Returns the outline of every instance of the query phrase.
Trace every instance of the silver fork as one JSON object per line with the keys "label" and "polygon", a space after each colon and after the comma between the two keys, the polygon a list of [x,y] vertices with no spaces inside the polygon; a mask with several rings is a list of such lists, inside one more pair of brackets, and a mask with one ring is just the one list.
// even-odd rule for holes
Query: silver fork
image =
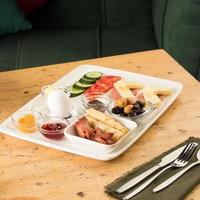
{"label": "silver fork", "polygon": [[172,176],[168,179],[159,185],[155,188],[154,187],[153,192],[158,192],[163,189],[167,187],[179,178],[185,173],[193,167],[200,164],[200,150],[198,150],[196,157],[197,155],[197,160],[198,161],[194,162],[183,169],[174,175]]}
{"label": "silver fork", "polygon": [[198,145],[198,143],[194,142],[189,142],[184,149],[178,157],[177,159],[176,159],[171,163],[167,166],[162,169],[161,171],[156,174],[151,178],[138,187],[130,193],[122,198],[124,200],[128,200],[133,197],[140,192],[146,188],[151,183],[160,175],[165,171],[170,168],[183,167],[188,164],[189,161],[196,149]]}

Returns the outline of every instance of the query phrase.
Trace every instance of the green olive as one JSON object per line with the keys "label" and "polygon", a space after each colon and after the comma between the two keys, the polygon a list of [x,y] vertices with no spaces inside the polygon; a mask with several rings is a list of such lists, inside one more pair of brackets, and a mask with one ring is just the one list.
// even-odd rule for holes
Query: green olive
{"label": "green olive", "polygon": [[131,104],[127,105],[124,107],[124,113],[128,114],[132,111],[133,105]]}
{"label": "green olive", "polygon": [[120,98],[115,101],[115,106],[122,108],[124,108],[127,104],[127,99],[123,98]]}

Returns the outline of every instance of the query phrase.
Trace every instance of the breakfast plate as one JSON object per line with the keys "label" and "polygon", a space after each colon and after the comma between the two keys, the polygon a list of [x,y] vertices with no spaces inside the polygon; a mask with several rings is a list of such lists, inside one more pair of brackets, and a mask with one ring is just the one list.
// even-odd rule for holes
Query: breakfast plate
{"label": "breakfast plate", "polygon": [[[61,139],[52,138],[45,136],[44,128],[48,132],[52,127],[51,122],[45,118],[48,112],[44,115],[43,111],[47,108],[45,107],[52,105],[50,111],[59,112],[63,111],[62,106],[59,111],[59,106],[53,105],[53,101],[49,101],[46,105],[43,91],[6,120],[0,125],[0,131],[8,135],[24,140],[67,152],[99,160],[110,160],[116,158],[125,151],[137,140],[142,136],[145,132],[168,108],[178,96],[182,89],[182,84],[177,82],[140,74],[93,65],[81,65],[70,72],[53,84],[53,87],[65,90],[67,88],[68,105],[64,102],[64,107],[71,107],[75,108],[75,112],[73,109],[73,114],[65,113],[71,117],[60,119],[56,123],[56,128],[59,128],[59,132],[63,130]],[[109,115],[113,119],[129,128],[126,135],[122,135],[115,141],[109,138],[114,138],[114,134],[108,133],[109,139],[99,140],[99,132],[97,135],[97,130],[92,127],[93,133],[86,138],[82,138],[74,132],[77,120],[84,116],[87,111],[85,107],[89,104],[84,104],[85,97],[92,92],[97,93],[99,92],[113,98],[112,94],[114,89],[124,98],[128,99],[125,105],[121,106],[122,100],[116,99],[114,100],[113,108],[109,108],[105,115]],[[126,83],[126,88],[134,86],[140,89],[143,93],[143,98],[155,106],[146,114],[141,115],[146,110],[142,111],[144,105],[138,100],[136,102],[132,102],[132,97],[130,91],[121,90]],[[13,116],[17,116],[23,111],[32,111],[33,115],[28,114],[20,118],[17,125],[13,121]],[[31,133],[24,122],[33,123],[32,116],[37,116],[34,118],[38,120],[37,126],[31,128]],[[106,109],[95,98],[91,105],[97,106],[94,108]],[[169,88],[161,91],[161,93],[166,97],[159,96],[160,89],[153,89],[159,86],[161,88]],[[138,115],[137,111],[142,117],[135,121],[133,115]],[[104,120],[102,122],[104,126],[111,126]],[[117,127],[112,126],[109,130],[115,129]],[[170,94],[167,93],[170,87]],[[58,95],[62,95],[58,91]],[[137,96],[141,96],[139,92]],[[100,97],[104,99],[104,95]],[[150,98],[153,94],[154,98]],[[137,106],[139,110],[135,110]],[[94,117],[96,121],[97,120],[95,115]],[[61,100],[60,105],[63,103]],[[118,115],[116,117],[116,111]]]}

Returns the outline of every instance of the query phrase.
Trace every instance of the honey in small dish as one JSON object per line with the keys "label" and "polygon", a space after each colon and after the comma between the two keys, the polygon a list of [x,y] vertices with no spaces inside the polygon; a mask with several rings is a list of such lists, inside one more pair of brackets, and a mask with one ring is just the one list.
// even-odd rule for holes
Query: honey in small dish
{"label": "honey in small dish", "polygon": [[37,130],[37,126],[35,116],[33,114],[26,112],[28,113],[24,113],[20,115],[20,113],[18,116],[14,116],[13,119],[13,123],[17,129],[25,133],[32,133],[36,131]]}

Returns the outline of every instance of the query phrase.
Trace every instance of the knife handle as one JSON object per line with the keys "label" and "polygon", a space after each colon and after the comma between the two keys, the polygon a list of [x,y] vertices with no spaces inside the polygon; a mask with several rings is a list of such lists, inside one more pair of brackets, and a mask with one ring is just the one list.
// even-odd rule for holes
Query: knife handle
{"label": "knife handle", "polygon": [[171,165],[169,165],[167,166],[160,171],[156,174],[141,185],[137,187],[137,188],[127,195],[121,198],[124,200],[128,200],[130,199],[143,190],[149,185],[160,175],[165,171],[173,166]]}
{"label": "knife handle", "polygon": [[155,166],[146,171],[132,179],[120,187],[116,190],[116,193],[120,194],[124,192],[137,184],[143,180],[157,170],[162,166],[158,165],[155,165]]}
{"label": "knife handle", "polygon": [[168,179],[162,183],[158,185],[158,186],[153,189],[153,192],[157,192],[165,188],[171,184],[175,181],[181,176],[185,173],[191,168],[198,164],[200,164],[200,162],[198,161],[194,163],[193,163],[179,172]]}

